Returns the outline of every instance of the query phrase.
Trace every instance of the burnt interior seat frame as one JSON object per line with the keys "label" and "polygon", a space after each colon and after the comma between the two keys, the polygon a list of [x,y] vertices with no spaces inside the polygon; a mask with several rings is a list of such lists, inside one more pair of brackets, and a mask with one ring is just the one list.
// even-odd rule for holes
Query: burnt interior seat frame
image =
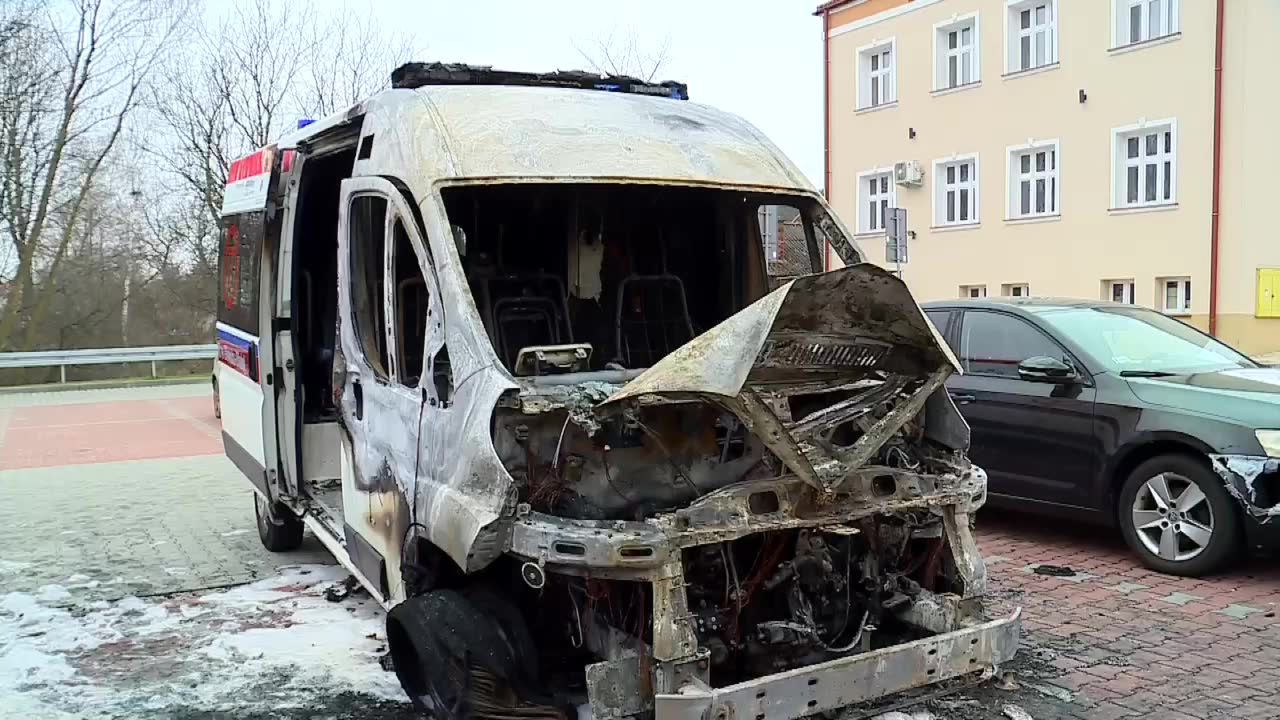
{"label": "burnt interior seat frame", "polygon": [[[693,325],[688,309],[684,284],[678,276],[667,273],[652,275],[632,274],[622,279],[618,286],[615,320],[616,352],[626,367],[647,367],[695,337]],[[651,308],[645,301],[656,299],[658,317],[654,319],[646,315]],[[638,300],[639,316],[627,316],[632,309],[630,300]],[[672,298],[674,307],[668,308],[667,298]],[[655,330],[661,334],[655,338]]]}

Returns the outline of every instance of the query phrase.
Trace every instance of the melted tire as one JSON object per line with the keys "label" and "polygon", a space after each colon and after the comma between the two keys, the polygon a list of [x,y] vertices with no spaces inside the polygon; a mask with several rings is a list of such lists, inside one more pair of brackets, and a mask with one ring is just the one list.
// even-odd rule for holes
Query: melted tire
{"label": "melted tire", "polygon": [[302,521],[287,508],[278,503],[270,507],[265,500],[255,494],[255,517],[260,541],[266,549],[272,552],[285,552],[295,550],[302,544],[304,526]]}
{"label": "melted tire", "polygon": [[479,718],[530,718],[563,719],[564,712],[550,705],[530,701],[536,676],[528,676],[531,667],[536,674],[536,650],[526,625],[516,609],[496,595],[476,590],[465,594],[454,590],[436,590],[407,600],[392,608],[387,619],[387,638],[397,678],[417,710],[444,720]]}

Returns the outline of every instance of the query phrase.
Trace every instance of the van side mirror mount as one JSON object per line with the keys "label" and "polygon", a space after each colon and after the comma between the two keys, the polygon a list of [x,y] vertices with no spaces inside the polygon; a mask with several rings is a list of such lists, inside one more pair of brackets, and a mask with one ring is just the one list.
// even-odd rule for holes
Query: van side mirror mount
{"label": "van side mirror mount", "polygon": [[1079,373],[1069,364],[1060,359],[1046,356],[1033,356],[1022,361],[1018,366],[1018,374],[1021,379],[1027,381],[1060,384],[1076,383],[1080,378]]}

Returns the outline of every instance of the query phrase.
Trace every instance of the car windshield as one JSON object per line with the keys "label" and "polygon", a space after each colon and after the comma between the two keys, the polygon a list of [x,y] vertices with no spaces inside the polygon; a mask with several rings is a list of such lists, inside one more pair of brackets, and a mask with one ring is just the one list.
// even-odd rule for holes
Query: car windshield
{"label": "car windshield", "polygon": [[1255,366],[1248,358],[1226,345],[1174,319],[1149,309],[1117,306],[1113,307],[1077,307],[1046,310],[1039,315],[1043,320],[1076,343],[1110,370],[1122,373],[1186,373]]}

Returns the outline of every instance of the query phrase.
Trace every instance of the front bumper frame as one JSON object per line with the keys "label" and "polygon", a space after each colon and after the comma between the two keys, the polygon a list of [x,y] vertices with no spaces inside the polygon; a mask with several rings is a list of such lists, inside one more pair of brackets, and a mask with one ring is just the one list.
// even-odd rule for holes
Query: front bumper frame
{"label": "front bumper frame", "polygon": [[787,720],[838,709],[910,689],[993,669],[1015,657],[1021,632],[1021,607],[1007,617],[893,646],[767,676],[722,688],[710,688],[696,682],[686,683],[674,693],[655,695],[655,720]]}

